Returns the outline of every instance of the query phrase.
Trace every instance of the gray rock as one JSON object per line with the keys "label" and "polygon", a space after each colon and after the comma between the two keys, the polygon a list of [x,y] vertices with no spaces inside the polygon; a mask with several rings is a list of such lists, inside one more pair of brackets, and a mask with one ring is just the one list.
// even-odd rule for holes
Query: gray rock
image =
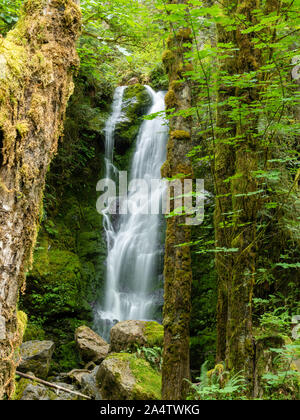
{"label": "gray rock", "polygon": [[145,345],[147,340],[144,333],[145,323],[144,321],[139,321],[131,320],[117,323],[111,330],[110,337],[111,344],[110,350],[113,352],[117,352],[131,350],[136,346],[140,347]]}
{"label": "gray rock", "polygon": [[80,386],[81,386],[83,376],[90,373],[87,369],[74,369],[67,374],[66,373],[66,377],[72,381],[72,383],[74,383]]}
{"label": "gray rock", "polygon": [[99,389],[97,385],[96,379],[97,373],[99,369],[98,365],[92,372],[88,374],[84,374],[81,378],[81,392],[86,395],[91,397],[96,400],[102,400],[102,397]]}
{"label": "gray rock", "polygon": [[108,343],[97,334],[89,328],[85,326],[81,326],[76,330],[75,335],[75,339],[78,349],[83,360],[87,362],[92,361],[96,363],[101,363],[107,356],[109,351],[109,347]]}
{"label": "gray rock", "polygon": [[158,346],[162,347],[163,343],[163,327],[156,322],[152,321],[141,321],[131,320],[117,323],[111,330],[110,336],[111,346],[110,348],[111,352],[118,352],[132,350],[136,350],[137,347],[149,347]]}
{"label": "gray rock", "polygon": [[20,359],[18,367],[18,370],[25,373],[28,372],[33,372],[36,377],[43,379],[47,378],[53,353],[54,352],[55,344],[51,341],[29,341],[22,344],[20,348]]}

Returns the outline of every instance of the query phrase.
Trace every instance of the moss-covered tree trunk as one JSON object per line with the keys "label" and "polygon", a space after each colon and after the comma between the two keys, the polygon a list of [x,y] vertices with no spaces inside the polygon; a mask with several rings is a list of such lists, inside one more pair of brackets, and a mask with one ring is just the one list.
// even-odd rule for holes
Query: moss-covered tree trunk
{"label": "moss-covered tree trunk", "polygon": [[[162,398],[168,400],[182,399],[186,395],[188,384],[185,380],[190,378],[189,340],[189,333],[191,302],[191,285],[192,279],[190,246],[177,247],[178,245],[189,242],[191,232],[190,227],[186,225],[184,216],[175,216],[168,219],[167,224],[164,273],[165,287],[164,322],[164,350],[162,376]],[[163,59],[169,77],[170,85],[166,98],[166,105],[168,109],[185,110],[191,107],[191,93],[189,85],[184,79],[184,75],[189,65],[185,63],[184,53],[188,51],[191,40],[191,33],[189,29],[176,27],[172,24],[171,33],[167,45],[168,49],[164,52]],[[162,176],[172,178],[179,174],[184,174],[186,178],[192,178],[192,170],[190,161],[187,154],[191,146],[191,120],[182,116],[173,116],[170,121],[170,136],[167,148],[167,160],[162,169]],[[183,1],[172,1],[169,3],[186,3]],[[174,191],[171,191],[170,197],[174,198]]]}
{"label": "moss-covered tree trunk", "polygon": [[16,314],[17,303],[20,290],[25,288],[25,274],[30,266],[33,247],[35,243],[42,206],[42,198],[46,173],[52,157],[56,151],[59,137],[62,133],[65,110],[73,88],[72,78],[74,69],[79,65],[75,47],[81,24],[81,12],[76,0],[26,0],[21,17],[15,29],[8,33],[6,39],[0,39],[0,224],[0,399],[12,393],[15,368],[14,353],[21,340]]}
{"label": "moss-covered tree trunk", "polygon": [[[224,115],[219,121],[227,136],[234,140],[234,152],[230,152],[229,147],[220,146],[221,141],[218,145],[216,156],[216,176],[222,198],[219,198],[215,216],[215,221],[217,245],[228,248],[227,256],[217,258],[219,278],[218,331],[218,357],[223,359],[225,354],[227,367],[237,372],[244,371],[250,384],[253,380],[254,358],[254,347],[252,333],[252,299],[256,265],[256,236],[258,213],[260,205],[260,199],[257,182],[253,175],[257,167],[260,152],[259,141],[257,135],[258,115],[255,111],[255,107],[259,98],[259,91],[258,84],[252,83],[247,84],[243,87],[239,87],[232,81],[232,87],[229,91],[221,88],[219,92],[219,100],[227,103],[232,114],[224,112],[224,105],[218,111]],[[235,30],[226,33],[223,28],[219,28],[219,36],[223,42],[233,42],[236,48],[232,59],[226,60],[225,70],[228,77],[234,74],[242,76],[258,70],[262,63],[261,54],[255,47],[253,40],[254,36],[253,32],[244,33],[245,26],[240,22]],[[260,6],[256,0],[239,0],[234,3],[227,1],[224,6],[225,14],[235,13],[239,16],[244,16],[248,25],[255,25],[255,14],[252,12]],[[224,213],[229,214],[231,218],[227,221],[229,228],[223,227]],[[234,96],[239,103],[232,106],[229,102]],[[235,118],[233,113],[240,113],[240,118]],[[228,169],[220,170],[225,167],[227,161]]]}
{"label": "moss-covered tree trunk", "polygon": [[[216,247],[221,250],[230,248],[231,236],[231,197],[228,183],[223,182],[234,174],[235,149],[230,143],[229,138],[234,138],[236,131],[236,123],[230,120],[231,107],[227,102],[228,98],[235,96],[235,88],[231,86],[221,79],[221,83],[218,87],[217,104],[217,124],[215,150],[215,160],[214,169],[215,173],[216,205],[214,216],[215,226],[215,239]],[[226,341],[228,314],[228,294],[230,286],[230,280],[232,263],[230,254],[221,251],[216,254],[216,267],[218,278],[217,326],[217,352],[216,359],[217,363],[225,360],[226,354]],[[237,71],[235,59],[233,55],[227,54],[226,58],[220,57],[218,69],[219,73],[229,76],[233,76]],[[217,37],[219,43],[234,42],[234,34],[221,25],[217,25]],[[236,5],[231,2],[227,1],[226,4],[232,3],[232,14],[236,9]]]}

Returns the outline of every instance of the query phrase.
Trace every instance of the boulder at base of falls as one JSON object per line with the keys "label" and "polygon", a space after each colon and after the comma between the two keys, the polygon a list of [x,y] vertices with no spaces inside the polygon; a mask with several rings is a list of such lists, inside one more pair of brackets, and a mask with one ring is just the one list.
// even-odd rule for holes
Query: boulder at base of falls
{"label": "boulder at base of falls", "polygon": [[111,345],[110,349],[112,352],[116,352],[132,350],[136,350],[137,347],[152,347],[156,346],[161,347],[163,346],[163,334],[164,336],[163,326],[153,321],[139,321],[131,320],[117,323],[111,330],[110,337]]}
{"label": "boulder at base of falls", "polygon": [[[22,378],[18,383],[17,381],[15,392],[11,400],[79,400],[83,398],[73,394],[63,391],[54,389],[41,384],[36,382],[32,380]],[[56,385],[60,386],[67,389],[78,392],[74,386],[68,384],[62,383],[56,383]]]}
{"label": "boulder at base of falls", "polygon": [[113,353],[106,358],[100,366],[97,373],[96,378],[100,393],[104,400],[157,400],[161,399],[161,374],[150,366],[148,362],[135,354],[123,353]]}
{"label": "boulder at base of falls", "polygon": [[108,343],[97,334],[88,327],[86,326],[80,326],[75,332],[75,340],[80,354],[83,360],[87,362],[101,363],[107,356],[109,351],[109,347]]}
{"label": "boulder at base of falls", "polygon": [[47,378],[53,353],[54,352],[55,344],[51,341],[29,341],[23,343],[20,348],[20,359],[18,367],[18,370],[25,373],[28,372],[32,372],[37,377],[43,379]]}

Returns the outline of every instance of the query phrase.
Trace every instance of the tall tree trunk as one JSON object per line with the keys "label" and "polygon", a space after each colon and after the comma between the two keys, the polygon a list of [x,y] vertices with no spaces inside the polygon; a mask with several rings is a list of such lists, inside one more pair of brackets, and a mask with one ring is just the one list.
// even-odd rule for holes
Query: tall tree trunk
{"label": "tall tree trunk", "polygon": [[[236,124],[230,118],[231,106],[227,103],[228,97],[234,97],[235,93],[235,88],[225,83],[221,82],[218,88],[217,103],[217,122],[214,171],[215,169],[216,195],[216,206],[214,215],[215,233],[215,239],[216,247],[220,250],[216,255],[215,263],[218,276],[217,326],[217,352],[216,359],[217,363],[225,361],[226,353],[226,343],[228,312],[228,296],[230,285],[231,268],[232,266],[231,255],[221,250],[230,248],[231,238],[232,233],[231,226],[231,210],[232,200],[228,183],[223,182],[234,174],[235,149],[230,143],[229,138],[234,138],[236,131]],[[235,55],[227,54],[226,58],[219,57],[219,72],[232,77],[237,71],[235,59]],[[226,30],[222,25],[217,25],[218,42],[224,44],[228,42],[234,42],[234,34]],[[236,9],[236,5],[229,0],[224,3],[225,6],[231,4],[233,13]]]}
{"label": "tall tree trunk", "polygon": [[40,218],[46,173],[52,158],[56,150],[59,137],[62,133],[64,117],[67,103],[73,89],[73,71],[79,64],[75,46],[81,24],[81,14],[78,1],[68,0],[26,0],[21,17],[15,29],[10,32],[4,40],[0,40],[0,231],[0,400],[13,391],[13,381],[15,369],[14,353],[21,340],[17,325],[16,310],[19,292],[25,288],[25,274],[30,266]]}
{"label": "tall tree trunk", "polygon": [[[184,216],[175,216],[168,219],[167,224],[164,277],[165,283],[164,328],[164,353],[162,375],[162,398],[168,400],[176,400],[184,398],[189,385],[185,379],[190,379],[189,336],[191,301],[191,287],[192,279],[190,246],[177,247],[178,245],[189,242],[191,231],[190,227],[186,225]],[[168,40],[168,49],[164,52],[163,61],[169,76],[170,86],[166,98],[166,105],[168,109],[175,109],[175,111],[185,110],[191,107],[191,93],[189,85],[184,79],[184,73],[189,69],[183,54],[189,50],[188,44],[192,42],[190,29],[184,28],[176,28],[172,25],[171,34]],[[191,146],[191,120],[182,116],[173,116],[170,121],[170,136],[167,149],[167,160],[162,169],[162,176],[171,178],[183,173],[187,179],[192,177],[192,168],[187,154]],[[171,198],[174,198],[175,191],[171,191]],[[185,3],[177,0],[169,3]]]}
{"label": "tall tree trunk", "polygon": [[[254,349],[252,333],[252,300],[256,262],[256,230],[260,198],[257,194],[258,186],[253,174],[257,167],[260,152],[258,139],[256,135],[258,123],[258,113],[252,112],[259,97],[259,91],[258,84],[253,84],[243,88],[236,87],[226,91],[221,87],[219,91],[219,100],[223,102],[235,97],[238,101],[238,107],[242,115],[239,121],[227,114],[227,122],[220,118],[221,128],[227,130],[226,136],[235,138],[234,152],[230,154],[230,148],[220,142],[217,147],[216,160],[216,171],[217,185],[223,197],[218,200],[215,216],[215,221],[217,244],[231,249],[236,248],[238,252],[228,253],[228,257],[218,257],[217,262],[219,278],[218,333],[219,337],[218,350],[218,358],[226,358],[226,363],[228,368],[237,372],[243,370],[250,384],[253,380],[254,358]],[[257,71],[262,64],[260,51],[255,48],[253,41],[254,33],[243,33],[244,25],[240,22],[236,29],[226,34],[223,28],[219,28],[219,38],[224,42],[231,42],[238,48],[232,59],[225,60],[225,70],[228,76],[248,74]],[[257,0],[239,0],[233,4],[227,0],[224,5],[224,11],[228,14],[236,13],[240,16],[244,16],[248,25],[255,25],[255,19],[253,11],[259,7]],[[225,215],[221,218],[220,213],[230,213],[230,228],[226,230],[220,222],[224,220]],[[224,113],[224,105],[218,111]],[[226,170],[224,162],[229,162]]]}

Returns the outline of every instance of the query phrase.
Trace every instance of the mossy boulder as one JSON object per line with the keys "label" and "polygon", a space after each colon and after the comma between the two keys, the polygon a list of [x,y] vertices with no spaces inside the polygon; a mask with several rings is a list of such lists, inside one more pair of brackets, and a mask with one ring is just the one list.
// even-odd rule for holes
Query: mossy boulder
{"label": "mossy boulder", "polygon": [[110,338],[111,344],[110,350],[116,352],[132,350],[135,350],[139,347],[152,347],[156,346],[161,347],[163,346],[163,326],[156,322],[140,321],[131,320],[117,323],[111,330]]}
{"label": "mossy boulder", "polygon": [[149,363],[145,360],[136,356],[136,354],[122,353],[114,353],[106,358],[98,370],[96,378],[102,398],[106,400],[157,400],[161,399],[161,374],[151,367]]}
{"label": "mossy boulder", "polygon": [[109,351],[109,347],[108,343],[97,334],[88,327],[86,326],[82,326],[76,329],[75,336],[75,340],[81,356],[84,361],[89,362],[93,361],[95,363],[100,363],[104,360],[107,355]]}
{"label": "mossy boulder", "polygon": [[[127,87],[124,93],[122,111],[123,117],[121,121],[117,124],[115,132],[115,151],[117,155],[124,156],[131,150],[139,131],[140,126],[143,120],[142,118],[147,112],[152,102],[150,94],[144,86],[140,84],[137,84]],[[123,169],[129,169],[124,167]]]}
{"label": "mossy boulder", "polygon": [[53,353],[55,347],[54,342],[50,341],[30,341],[22,344],[20,348],[20,360],[18,368],[19,372],[32,372],[38,377],[43,379],[47,378]]}

